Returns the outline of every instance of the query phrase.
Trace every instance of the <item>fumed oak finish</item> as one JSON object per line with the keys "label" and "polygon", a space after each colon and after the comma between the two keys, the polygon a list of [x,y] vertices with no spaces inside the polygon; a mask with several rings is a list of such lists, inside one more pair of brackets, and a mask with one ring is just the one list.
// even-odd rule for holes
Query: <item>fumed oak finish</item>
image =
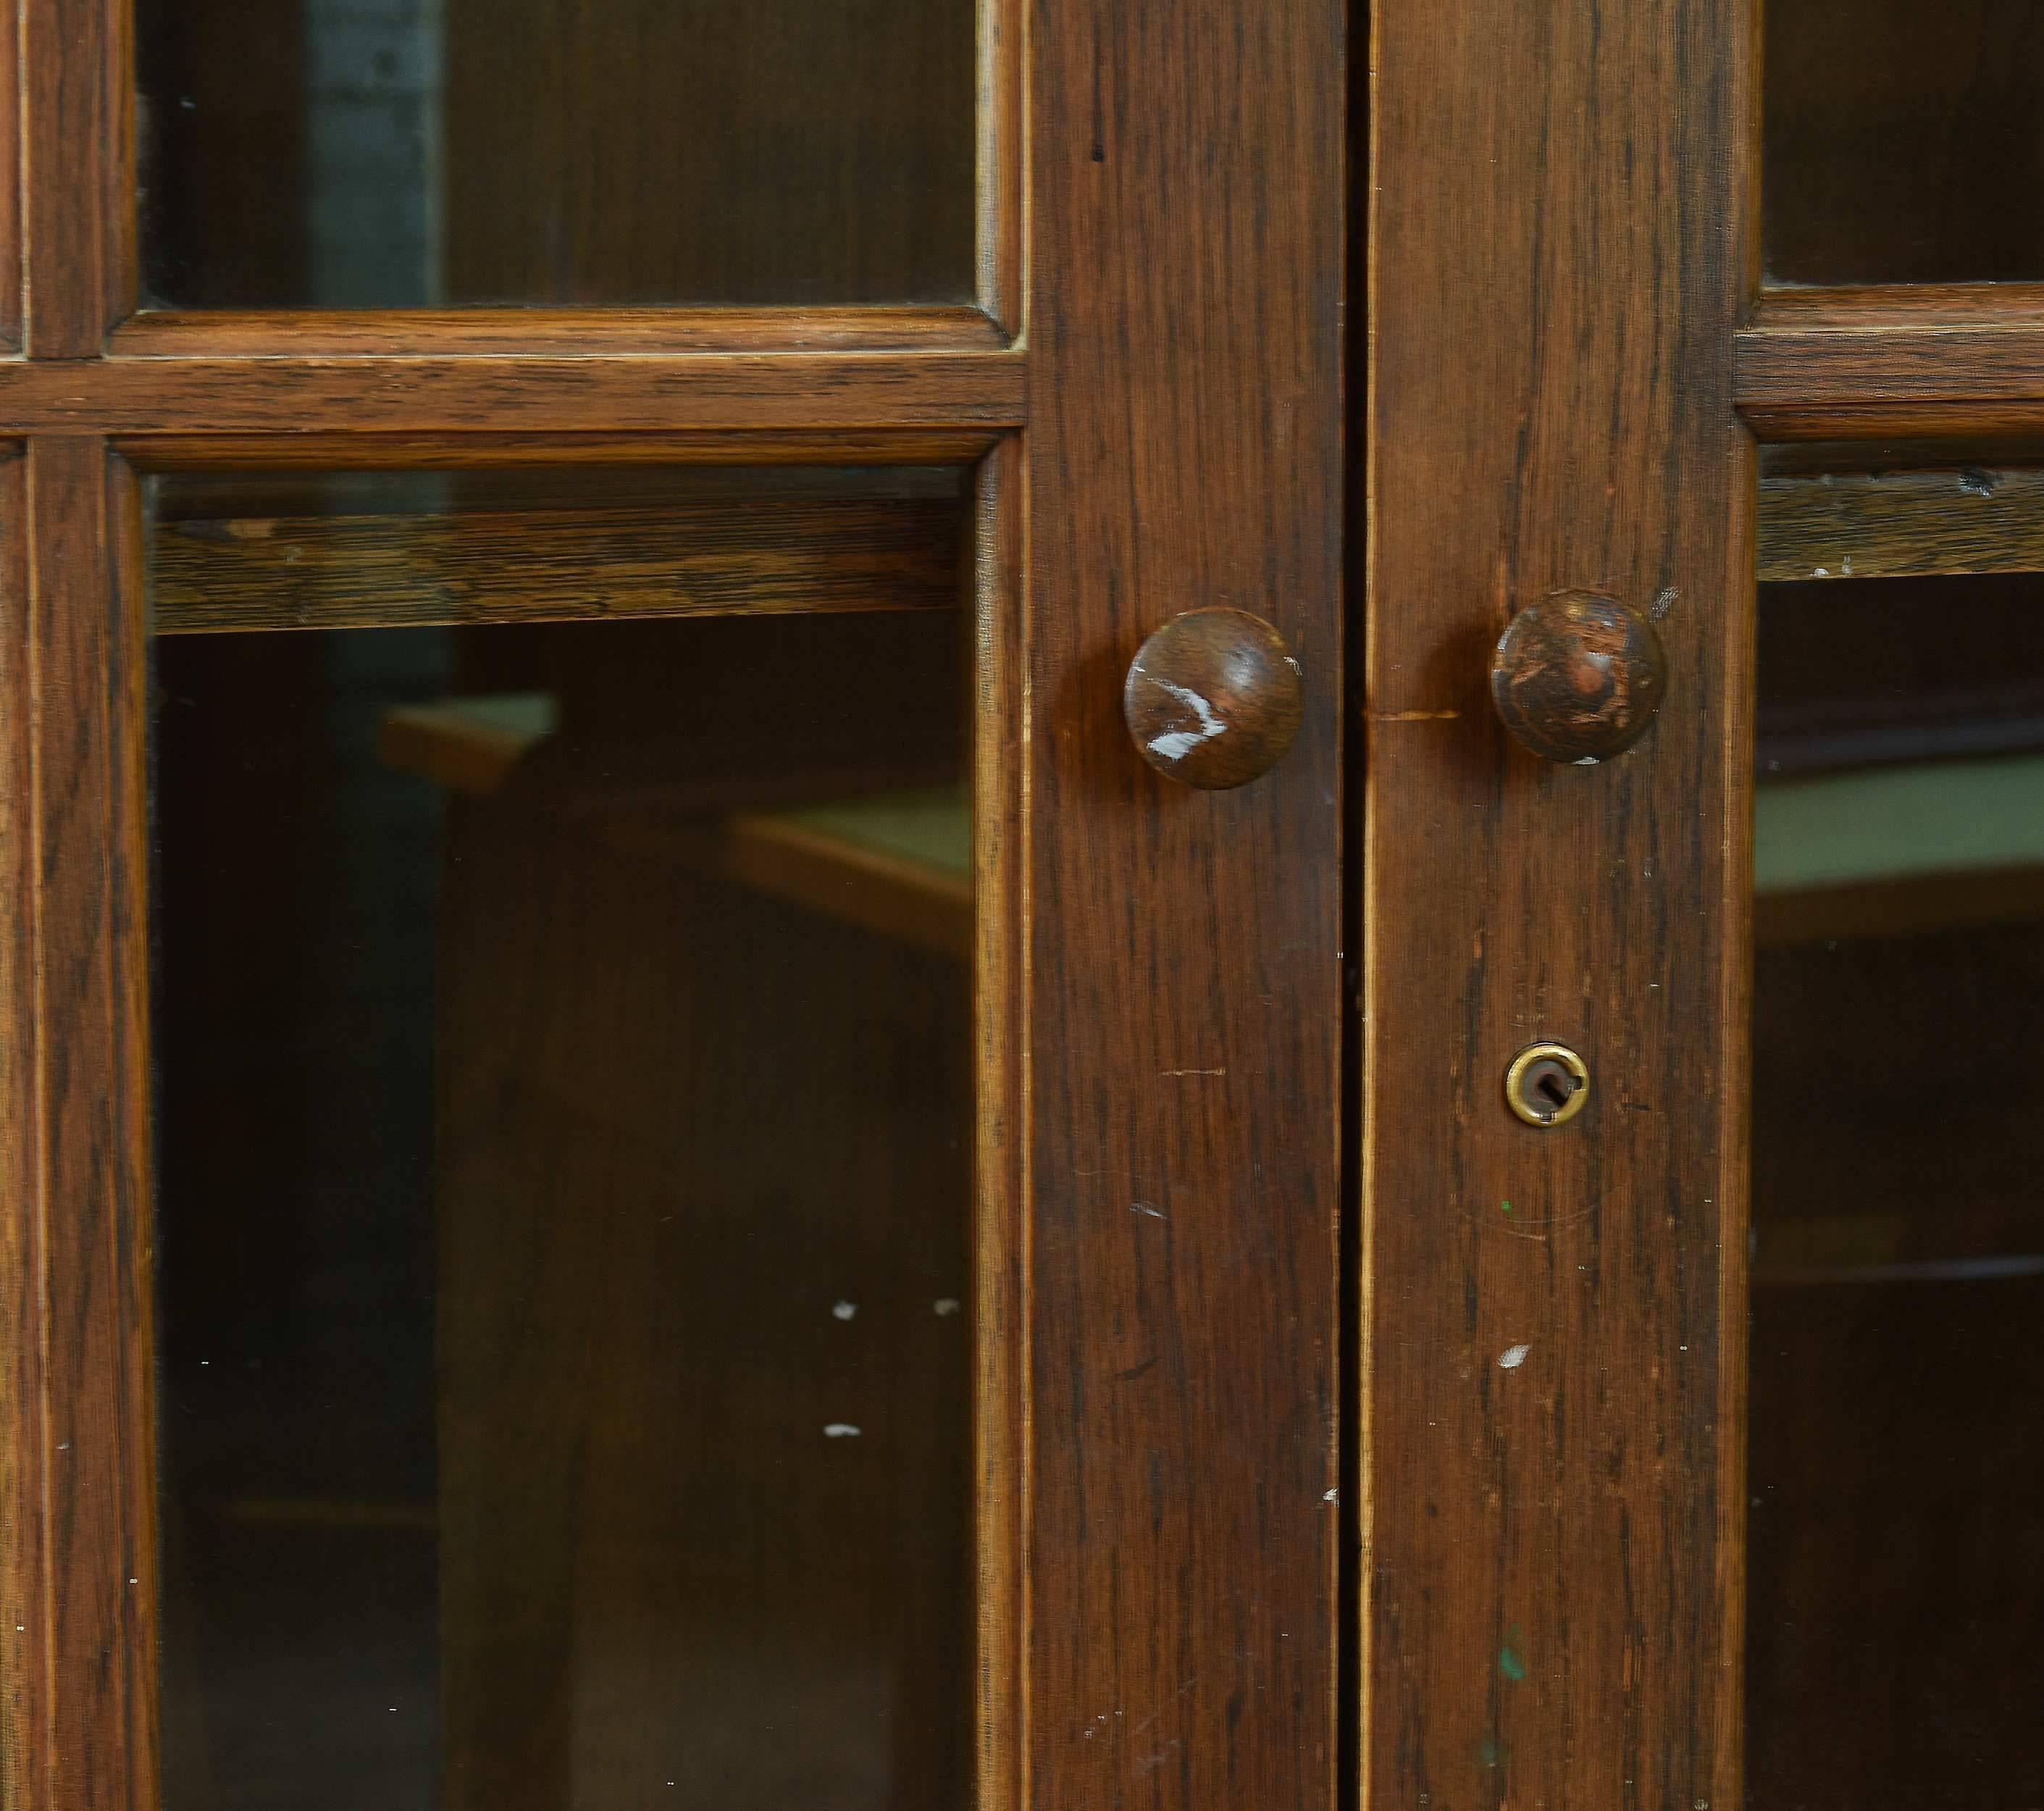
{"label": "fumed oak finish", "polygon": [[1955,463],[1939,469],[1769,473],[1762,479],[1759,502],[1758,576],[1762,582],[1905,577],[1942,574],[2032,573],[2044,570],[2044,471]]}
{"label": "fumed oak finish", "polygon": [[[1033,0],[1030,14],[1030,424],[1023,440],[1028,507],[1024,657],[1029,677],[1028,1072],[1030,1419],[1028,1804],[1038,1807],[1321,1809],[1335,1802],[1339,976],[1343,236],[1347,6],[1340,0]],[[1131,753],[1116,698],[1133,649],[1175,612],[1251,598],[1265,608],[1304,667],[1303,723],[1289,756],[1257,786],[1160,797]]]}
{"label": "fumed oak finish", "polygon": [[1162,774],[1203,790],[1228,790],[1262,777],[1283,756],[1297,732],[1304,706],[1300,667],[1281,636],[1268,621],[1243,611],[1216,606],[1181,615],[1147,637],[1130,667],[1124,689],[1124,710],[1129,732],[1144,760]]}
{"label": "fumed oak finish", "polygon": [[[1651,8],[1578,0],[1470,11],[1432,0],[1381,0],[1372,10],[1367,724],[1363,754],[1362,1248],[1361,1765],[1366,1811],[1596,1806],[1738,1811],[1744,1153],[1742,1009],[1750,736],[1753,454],[1732,411],[1732,337],[1758,276],[1750,260],[1757,12],[1749,0],[1673,0]],[[1526,762],[1511,748],[1485,696],[1485,666],[1513,602],[1567,586],[1670,604],[1658,627],[1682,679],[1649,740],[1606,774]],[[1581,1052],[1596,1083],[1581,1117],[1558,1134],[1513,1119],[1497,1084],[1512,1055],[1536,1035]]]}
{"label": "fumed oak finish", "polygon": [[855,351],[866,353],[1007,346],[1012,336],[977,307],[953,306],[664,309],[486,308],[404,310],[336,310],[313,313],[252,310],[151,312],[130,318],[107,337],[110,352],[128,356],[360,356],[429,344],[443,354],[486,356],[586,356],[600,350],[616,354]]}
{"label": "fumed oak finish", "polygon": [[1735,397],[1741,414],[1765,440],[1865,440],[1896,436],[1977,437],[2044,431],[2044,283],[1981,283],[1879,288],[1770,290],[1735,339]]}
{"label": "fumed oak finish", "polygon": [[1667,662],[1659,635],[1648,614],[1612,598],[1584,591],[1562,591],[1538,600],[1516,613],[1494,651],[1489,674],[1493,702],[1506,727],[1527,750],[1549,760],[1577,765],[1594,764],[1625,752],[1645,734],[1666,692]]}
{"label": "fumed oak finish", "polygon": [[609,348],[594,339],[582,356],[440,353],[422,336],[417,348],[338,358],[319,356],[114,356],[72,362],[0,363],[0,431],[80,432],[88,425],[111,433],[243,432],[289,439],[325,425],[365,433],[657,433],[678,430],[863,431],[907,428],[997,429],[1019,426],[1027,417],[1024,358],[1012,349],[643,353]]}
{"label": "fumed oak finish", "polygon": [[955,609],[959,593],[958,506],[943,498],[738,498],[624,506],[160,521],[152,532],[152,625],[157,633],[293,628],[611,619],[617,617]]}
{"label": "fumed oak finish", "polygon": [[15,1189],[0,1204],[0,1326],[10,1386],[0,1436],[9,1443],[6,1593],[9,1711],[20,1718],[19,1806],[100,1811],[149,1804],[156,1764],[156,1517],[150,1481],[152,1416],[146,1000],[144,662],[139,601],[140,502],[133,481],[97,438],[32,441],[25,459],[0,469],[0,526],[14,533],[0,672],[0,744],[12,783],[0,819],[0,851],[10,878],[3,962],[6,1075],[0,1081],[0,1147]]}

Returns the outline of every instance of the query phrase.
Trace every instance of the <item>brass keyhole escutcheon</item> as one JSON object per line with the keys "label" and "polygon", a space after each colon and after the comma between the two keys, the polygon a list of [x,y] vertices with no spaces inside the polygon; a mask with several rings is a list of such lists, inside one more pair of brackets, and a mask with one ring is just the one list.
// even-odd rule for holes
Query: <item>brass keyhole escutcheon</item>
{"label": "brass keyhole escutcheon", "polygon": [[1589,1079],[1586,1064],[1576,1052],[1559,1044],[1542,1043],[1527,1047],[1513,1059],[1505,1076],[1505,1096],[1512,1111],[1525,1123],[1544,1129],[1556,1127],[1579,1113],[1588,1097]]}

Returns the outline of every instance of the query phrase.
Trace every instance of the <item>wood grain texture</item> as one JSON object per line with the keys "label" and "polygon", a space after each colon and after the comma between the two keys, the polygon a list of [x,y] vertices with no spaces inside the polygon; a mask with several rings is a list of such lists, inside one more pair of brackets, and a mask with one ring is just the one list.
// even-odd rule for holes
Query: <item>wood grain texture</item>
{"label": "wood grain texture", "polygon": [[42,1251],[41,1426],[29,1459],[44,1469],[39,1668],[50,1692],[36,1729],[42,1801],[71,1811],[138,1811],[155,1803],[154,1592],[146,1025],[147,948],[141,890],[147,869],[139,494],[101,440],[31,441],[25,461],[29,548],[25,656],[33,737],[25,818],[33,843],[33,884],[20,898],[36,970],[32,1009],[12,1034],[33,1040],[32,1079],[10,1098],[11,1135],[33,1162],[32,1209]]}
{"label": "wood grain texture", "polygon": [[[1324,1805],[1334,1798],[1337,1384],[1339,702],[1341,694],[1341,423],[1347,7],[1330,0],[1265,9],[1220,0],[1038,0],[1032,16],[1028,661],[1030,1270],[1029,1803],[1043,1806]],[[1304,723],[1288,758],[1256,787],[1210,794],[1175,786],[1143,765],[1118,716],[1120,683],[1143,640],[1175,614],[1214,603],[1254,610],[1276,625],[1303,667]]]}
{"label": "wood grain texture", "polygon": [[1666,692],[1666,650],[1647,612],[1589,591],[1568,591],[1531,599],[1514,613],[1493,653],[1489,679],[1493,702],[1502,721],[1523,747],[1546,759],[1586,766],[1622,754],[1647,732]]}
{"label": "wood grain texture", "polygon": [[130,133],[125,103],[129,53],[125,6],[113,0],[25,0],[20,11],[24,148],[23,212],[27,282],[25,344],[33,356],[46,359],[82,359],[97,356],[107,331],[125,307],[133,283],[126,223],[132,221]]}
{"label": "wood grain texture", "polygon": [[970,575],[974,648],[970,701],[973,880],[971,968],[974,1108],[974,1555],[977,1609],[972,1650],[977,1736],[974,1772],[976,1811],[1018,1811],[1028,1803],[1030,1375],[1033,1339],[1027,1282],[1032,1267],[1027,1049],[1032,873],[1027,830],[1029,732],[1026,463],[1022,439],[1009,436],[974,471]]}
{"label": "wood grain texture", "polygon": [[977,296],[981,310],[1011,337],[1020,334],[1024,321],[1026,212],[1023,202],[1026,162],[1027,79],[1026,31],[1029,0],[978,0]]}
{"label": "wood grain texture", "polygon": [[685,430],[663,432],[352,433],[337,428],[221,433],[190,426],[153,433],[117,436],[115,448],[143,472],[365,471],[453,468],[495,471],[575,467],[852,467],[970,465],[992,448],[1002,431],[993,428],[888,429],[860,430]]}
{"label": "wood grain texture", "polygon": [[9,1533],[0,1544],[0,1805],[6,1811],[40,1811],[47,1801],[48,1753],[42,1732],[49,1726],[47,1582],[48,1524],[43,1509],[48,1463],[44,1438],[46,1315],[44,1291],[44,1236],[40,1207],[40,1115],[36,1064],[35,874],[33,703],[35,691],[29,603],[25,464],[13,451],[0,464],[0,895],[14,905],[0,917],[0,1517]]}
{"label": "wood grain texture", "polygon": [[344,358],[111,358],[75,364],[0,364],[0,433],[92,429],[117,435],[194,430],[288,434],[344,425],[352,433],[620,433],[626,431],[1015,427],[1024,420],[1024,361],[1021,353],[997,350],[882,353],[715,353],[609,357],[378,356]]}
{"label": "wood grain texture", "polygon": [[[1744,931],[1750,765],[1752,451],[1731,414],[1731,334],[1750,294],[1754,11],[1742,0],[1685,0],[1654,9],[1586,0],[1486,13],[1397,0],[1375,7],[1364,900],[1364,1536],[1362,1802],[1370,1811],[1534,1806],[1739,1807]],[[1666,602],[1670,693],[1650,737],[1615,764],[1579,768],[1542,763],[1509,742],[1485,697],[1488,656],[1514,606],[1564,587]],[[1585,1111],[1553,1132],[1512,1118],[1501,1085],[1516,1052],[1551,1038],[1584,1054],[1592,1081]]]}
{"label": "wood grain texture", "polygon": [[2035,571],[2044,568],[2044,471],[1970,467],[1944,469],[1765,475],[1760,483],[1758,524],[1758,576],[1762,582]]}
{"label": "wood grain texture", "polygon": [[455,513],[163,521],[152,533],[152,626],[156,633],[768,613],[955,609],[958,598],[958,508],[944,499],[771,499],[609,508],[458,511]]}
{"label": "wood grain texture", "polygon": [[728,352],[889,352],[986,349],[1008,345],[1012,337],[976,306],[642,309],[498,309],[163,311],[137,314],[110,335],[107,350],[114,356],[196,358],[341,357],[384,355],[592,356]]}
{"label": "wood grain texture", "polygon": [[2044,428],[2044,284],[1973,284],[1895,288],[1769,291],[1735,340],[1735,379],[1737,406],[1757,434],[1766,440],[1862,439],[1885,436],[2032,433]]}
{"label": "wood grain texture", "polygon": [[1259,779],[1281,759],[1297,732],[1303,711],[1303,690],[1297,667],[1283,638],[1270,623],[1253,613],[1222,606],[1187,612],[1150,635],[1130,665],[1123,691],[1124,717],[1139,754],[1160,774],[1204,790],[1228,790]]}

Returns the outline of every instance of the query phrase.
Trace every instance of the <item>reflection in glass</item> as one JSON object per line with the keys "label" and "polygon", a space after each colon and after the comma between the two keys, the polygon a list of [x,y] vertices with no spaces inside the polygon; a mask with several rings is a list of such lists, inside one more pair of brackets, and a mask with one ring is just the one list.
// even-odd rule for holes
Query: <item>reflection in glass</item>
{"label": "reflection in glass", "polygon": [[1761,782],[1757,808],[1747,1709],[1749,1803],[1762,1811],[2001,1811],[2044,1800],[2044,1200],[2038,1171],[2044,1087],[2044,643],[2036,633],[2037,579],[1882,581],[1762,587]]}
{"label": "reflection in glass", "polygon": [[494,302],[571,306],[967,301],[974,287],[975,7],[970,0],[136,0],[144,305],[154,307],[393,307]]}
{"label": "reflection in glass", "polygon": [[[159,636],[154,706],[165,1802],[170,1811],[265,1808],[883,1805],[969,1803],[970,875],[962,775],[962,639],[955,612]],[[248,521],[277,496],[167,483],[159,522]],[[350,512],[419,491],[334,481]],[[245,604],[248,574],[224,534],[222,574]]]}

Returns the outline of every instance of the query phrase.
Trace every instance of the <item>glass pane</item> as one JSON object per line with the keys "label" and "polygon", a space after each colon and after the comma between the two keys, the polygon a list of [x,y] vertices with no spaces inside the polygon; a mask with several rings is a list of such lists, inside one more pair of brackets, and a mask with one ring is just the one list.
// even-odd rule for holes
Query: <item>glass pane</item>
{"label": "glass pane", "polygon": [[[166,483],[157,494],[154,732],[164,1801],[170,1811],[509,1806],[878,1807],[970,1803],[970,892],[963,729],[968,639],[958,609],[299,632],[250,627],[248,547],[340,558],[302,525],[382,510],[405,531],[338,543],[371,594],[405,594],[407,568],[472,499],[450,479]],[[528,494],[524,564],[544,573],[568,509]],[[644,588],[636,531],[583,581]],[[219,550],[220,620],[246,633],[202,633],[207,577],[192,548]]]}
{"label": "glass pane", "polygon": [[974,0],[136,0],[144,304],[157,307],[389,307],[490,303],[574,306],[967,301],[974,286]]}
{"label": "glass pane", "polygon": [[2044,1191],[2038,1179],[2044,1074],[2044,584],[2024,577],[1800,583],[1762,587],[1762,763],[1757,810],[1747,1690],[1749,1803],[1758,1811],[2007,1811],[2044,1801]]}
{"label": "glass pane", "polygon": [[2022,0],[1769,0],[1765,10],[1763,236],[1767,280],[1786,285],[2038,279],[2044,277],[2044,138],[2035,125],[2044,102],[2044,7]]}

